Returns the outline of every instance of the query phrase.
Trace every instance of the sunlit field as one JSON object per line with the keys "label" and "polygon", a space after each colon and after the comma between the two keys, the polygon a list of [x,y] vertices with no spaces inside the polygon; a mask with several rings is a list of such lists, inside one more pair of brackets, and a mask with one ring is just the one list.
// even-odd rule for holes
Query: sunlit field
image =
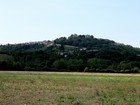
{"label": "sunlit field", "polygon": [[125,75],[103,75],[97,74],[99,75],[94,74],[90,75],[90,74],[85,75],[81,73],[82,74],[71,74],[66,73],[60,74],[53,74],[49,73],[41,74],[38,73],[34,74],[30,73],[23,74],[25,73],[0,73],[0,105],[140,105],[140,77],[138,74],[137,76],[129,75],[123,76]]}

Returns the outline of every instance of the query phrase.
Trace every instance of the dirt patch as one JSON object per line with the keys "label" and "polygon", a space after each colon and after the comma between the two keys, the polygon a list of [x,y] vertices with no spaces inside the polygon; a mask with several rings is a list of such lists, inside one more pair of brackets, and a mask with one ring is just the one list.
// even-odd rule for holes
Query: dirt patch
{"label": "dirt patch", "polygon": [[109,76],[107,75],[112,76],[140,76],[140,73],[97,73],[91,72],[93,73],[78,72],[43,72],[29,71],[0,71],[0,73],[10,73],[23,74],[65,74],[70,75],[68,74],[75,75],[104,75]]}

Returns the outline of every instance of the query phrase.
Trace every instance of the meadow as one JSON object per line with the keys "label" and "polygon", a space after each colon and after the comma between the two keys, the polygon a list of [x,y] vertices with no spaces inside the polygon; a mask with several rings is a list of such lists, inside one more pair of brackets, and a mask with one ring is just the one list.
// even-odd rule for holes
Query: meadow
{"label": "meadow", "polygon": [[92,75],[86,74],[88,75],[78,74],[70,74],[66,73],[60,74],[47,73],[43,74],[35,73],[37,74],[29,73],[0,73],[0,105],[140,105],[140,77],[139,75],[135,76],[131,75],[103,75],[97,74],[99,75],[94,75],[94,72]]}

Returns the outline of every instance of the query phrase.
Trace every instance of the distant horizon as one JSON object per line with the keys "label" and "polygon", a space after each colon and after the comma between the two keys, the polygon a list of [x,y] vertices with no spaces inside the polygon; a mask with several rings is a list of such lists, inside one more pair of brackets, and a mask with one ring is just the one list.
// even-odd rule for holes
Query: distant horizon
{"label": "distant horizon", "polygon": [[98,38],[108,39],[113,40],[116,42],[122,43],[136,47],[140,47],[140,20],[139,22],[140,16],[140,0],[112,0],[114,1],[108,0],[52,0],[23,0],[25,1],[17,0],[0,0],[0,15],[1,13],[0,20],[0,44],[6,44],[11,43],[9,44],[28,42],[32,41],[53,40],[59,37],[67,37],[73,33],[80,34],[87,34],[92,35]]}
{"label": "distant horizon", "polygon": [[[0,43],[0,45],[7,45],[7,44],[11,44],[12,46],[13,44],[35,43],[35,42],[43,42],[43,41],[53,41],[58,38],[60,38],[60,37],[57,37],[55,39],[52,39],[52,40],[49,39],[44,39],[44,40],[34,40],[34,41],[31,40],[31,41],[25,41],[25,42],[17,42],[17,43],[5,43],[5,44],[2,44]],[[124,44],[124,45],[129,45],[136,48],[140,48],[140,47],[132,46],[134,45],[126,44],[122,42],[117,42],[118,41],[112,40],[112,39],[107,39],[107,38],[100,38],[100,37],[96,37],[97,36],[91,35],[94,36],[94,38],[97,38],[97,39],[107,39],[107,40],[114,41],[115,43]],[[65,37],[68,38],[70,35],[69,36],[61,36],[61,37]],[[84,34],[80,34],[80,35],[84,35]],[[86,34],[86,35],[89,35],[89,34]],[[77,35],[79,35],[78,33]],[[72,34],[71,34],[72,35]]]}

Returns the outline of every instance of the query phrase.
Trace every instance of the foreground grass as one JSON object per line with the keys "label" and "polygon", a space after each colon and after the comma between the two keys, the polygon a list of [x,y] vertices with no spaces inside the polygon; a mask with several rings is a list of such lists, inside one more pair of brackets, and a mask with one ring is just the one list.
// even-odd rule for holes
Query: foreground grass
{"label": "foreground grass", "polygon": [[75,75],[69,74],[71,75],[65,74],[17,74],[4,73],[0,74],[0,105],[140,105],[140,76],[117,76],[97,75]]}

